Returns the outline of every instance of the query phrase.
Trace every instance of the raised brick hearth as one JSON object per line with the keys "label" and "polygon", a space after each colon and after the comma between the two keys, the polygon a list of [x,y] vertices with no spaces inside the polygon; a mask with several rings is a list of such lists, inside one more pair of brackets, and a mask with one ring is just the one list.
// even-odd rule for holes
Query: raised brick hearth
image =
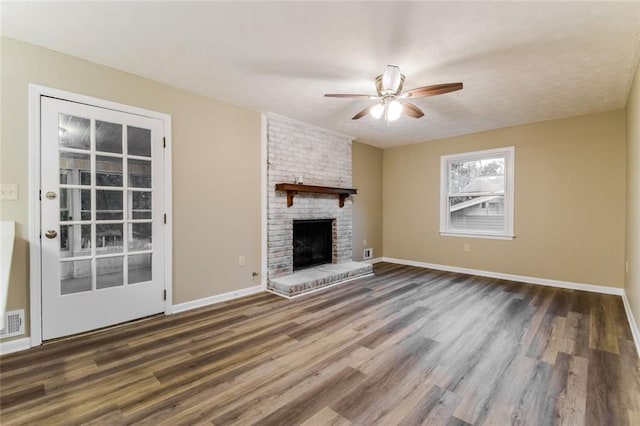
{"label": "raised brick hearth", "polygon": [[321,288],[333,285],[372,274],[372,267],[369,263],[349,261],[344,263],[336,264],[331,263],[296,271],[292,274],[270,280],[270,290],[282,295],[289,297],[295,296]]}

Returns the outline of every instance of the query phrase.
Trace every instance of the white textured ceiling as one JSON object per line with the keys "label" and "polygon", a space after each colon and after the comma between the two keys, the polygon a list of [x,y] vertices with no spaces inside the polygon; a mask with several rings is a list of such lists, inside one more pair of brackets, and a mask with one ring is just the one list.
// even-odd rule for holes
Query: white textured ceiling
{"label": "white textured ceiling", "polygon": [[[2,34],[163,82],[261,112],[273,112],[353,136],[360,141],[385,148],[507,126],[624,107],[640,52],[640,2],[498,3],[335,3],[198,2],[118,3],[1,2]],[[399,65],[406,76],[405,88],[459,81],[464,82],[464,90],[439,96],[414,100],[427,116],[416,120],[405,116],[389,125],[368,117],[352,122],[351,117],[373,101],[323,98],[324,93],[375,93],[373,79],[388,64]]]}

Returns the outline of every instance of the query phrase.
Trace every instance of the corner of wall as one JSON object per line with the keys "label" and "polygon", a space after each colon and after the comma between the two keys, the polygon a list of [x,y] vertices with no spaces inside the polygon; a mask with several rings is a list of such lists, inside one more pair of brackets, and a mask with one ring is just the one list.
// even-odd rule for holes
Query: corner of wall
{"label": "corner of wall", "polygon": [[373,249],[372,258],[379,258],[383,257],[383,226],[382,222],[383,212],[382,194],[383,172],[383,149],[357,142],[353,142],[352,147],[353,175],[353,187],[358,190],[358,194],[354,197],[353,210],[353,260],[363,260],[363,253],[365,248]]}
{"label": "corner of wall", "polygon": [[630,312],[630,318],[636,317],[636,327],[640,328],[640,300],[640,217],[638,213],[640,209],[640,73],[637,68],[631,87],[626,108],[626,215],[625,238],[625,258],[624,273],[625,281],[624,286]]}

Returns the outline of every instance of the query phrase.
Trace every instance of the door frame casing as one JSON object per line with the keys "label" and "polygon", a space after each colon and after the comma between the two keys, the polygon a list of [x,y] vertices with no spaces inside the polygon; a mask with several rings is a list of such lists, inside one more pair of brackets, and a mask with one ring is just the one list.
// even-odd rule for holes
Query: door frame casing
{"label": "door frame casing", "polygon": [[40,232],[41,226],[39,193],[41,185],[41,107],[40,98],[44,96],[106,109],[162,120],[165,143],[163,166],[164,170],[164,211],[167,219],[163,229],[165,242],[163,258],[164,264],[164,289],[166,293],[166,299],[164,303],[164,310],[165,316],[172,313],[172,228],[172,198],[171,149],[172,145],[171,130],[171,119],[170,115],[123,104],[34,84],[29,84],[29,131],[28,135],[29,173],[28,191],[29,251],[30,258],[29,265],[29,299],[30,347],[42,345],[42,264]]}

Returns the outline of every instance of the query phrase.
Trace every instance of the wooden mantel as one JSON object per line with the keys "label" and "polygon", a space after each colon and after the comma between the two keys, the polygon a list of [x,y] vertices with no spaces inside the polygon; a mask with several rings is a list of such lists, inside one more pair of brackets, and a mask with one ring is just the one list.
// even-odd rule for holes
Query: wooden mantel
{"label": "wooden mantel", "polygon": [[353,188],[342,188],[299,184],[285,183],[280,183],[276,184],[276,191],[286,191],[287,195],[287,207],[291,207],[293,204],[293,199],[296,194],[301,193],[328,194],[337,194],[339,197],[339,206],[341,209],[344,205],[344,200],[352,194],[357,194],[357,189]]}

